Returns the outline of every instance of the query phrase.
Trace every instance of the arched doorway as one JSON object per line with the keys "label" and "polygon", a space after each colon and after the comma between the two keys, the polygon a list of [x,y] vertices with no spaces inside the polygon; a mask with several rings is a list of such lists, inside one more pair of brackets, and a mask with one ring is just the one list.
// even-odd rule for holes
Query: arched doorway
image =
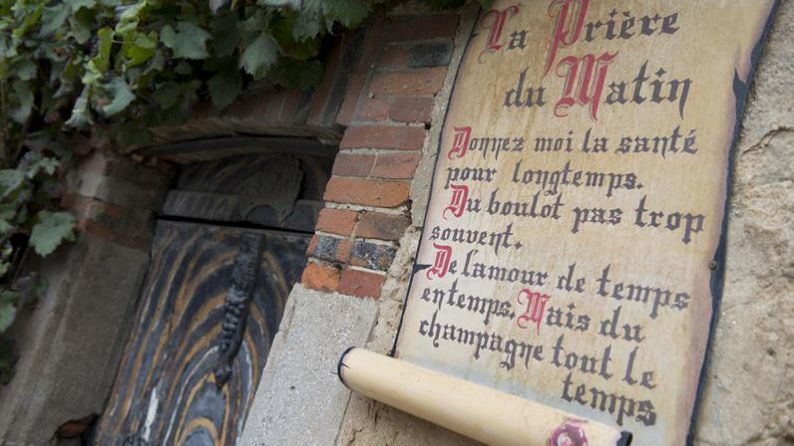
{"label": "arched doorway", "polygon": [[226,138],[172,146],[165,155],[182,164],[174,188],[169,192],[155,230],[150,263],[139,306],[123,354],[109,401],[92,435],[94,445],[234,445],[240,435],[290,289],[299,278],[307,259],[305,254],[322,202],[322,194],[331,172],[335,149],[312,141],[253,138]]}

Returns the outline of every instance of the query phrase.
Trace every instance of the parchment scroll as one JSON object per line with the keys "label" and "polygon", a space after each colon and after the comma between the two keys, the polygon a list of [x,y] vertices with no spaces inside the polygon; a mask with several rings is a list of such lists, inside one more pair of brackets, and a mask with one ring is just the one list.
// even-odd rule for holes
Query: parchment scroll
{"label": "parchment scroll", "polygon": [[428,212],[395,351],[395,357],[499,389],[590,419],[634,432],[636,444],[666,446],[688,443],[710,336],[722,286],[725,212],[732,150],[752,69],[774,6],[774,0],[687,1],[497,0],[490,10],[482,11],[461,63],[443,127]]}

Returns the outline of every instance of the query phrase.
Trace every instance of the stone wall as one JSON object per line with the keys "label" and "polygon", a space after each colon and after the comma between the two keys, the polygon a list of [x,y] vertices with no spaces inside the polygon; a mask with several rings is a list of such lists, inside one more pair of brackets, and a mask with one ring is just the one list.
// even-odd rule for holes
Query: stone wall
{"label": "stone wall", "polygon": [[794,445],[794,1],[782,0],[780,4],[748,98],[737,148],[729,219],[726,275],[723,301],[715,336],[695,444],[713,446],[764,445]]}
{"label": "stone wall", "polygon": [[12,380],[0,389],[0,445],[35,446],[57,444],[80,444],[78,439],[90,426],[93,420],[103,409],[115,375],[116,368],[148,263],[154,217],[168,184],[168,177],[159,171],[140,166],[120,156],[97,152],[78,161],[69,174],[63,204],[75,214],[79,234],[75,243],[65,244],[46,260],[34,259],[35,267],[48,285],[46,295],[37,302],[29,302],[23,305],[11,331],[19,357]]}

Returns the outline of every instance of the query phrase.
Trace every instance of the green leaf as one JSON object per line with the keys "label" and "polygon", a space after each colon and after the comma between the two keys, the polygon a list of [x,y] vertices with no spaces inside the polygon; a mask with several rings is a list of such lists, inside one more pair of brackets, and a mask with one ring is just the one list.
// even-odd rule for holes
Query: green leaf
{"label": "green leaf", "polygon": [[4,198],[6,197],[18,189],[22,184],[24,180],[24,174],[20,171],[13,169],[4,169],[0,171],[0,198]]}
{"label": "green leaf", "polygon": [[91,38],[92,34],[93,15],[89,9],[82,8],[82,9],[75,11],[69,19],[69,23],[73,37],[79,44],[83,44]]}
{"label": "green leaf", "polygon": [[355,27],[363,21],[369,13],[369,7],[359,0],[322,0],[323,10],[326,17],[337,21],[347,28]]}
{"label": "green leaf", "polygon": [[11,116],[18,124],[24,124],[31,115],[34,100],[34,96],[29,86],[26,82],[18,81],[13,83],[13,95],[16,100],[17,105],[13,109],[11,112]]}
{"label": "green leaf", "polygon": [[70,118],[65,123],[66,126],[74,128],[80,128],[93,123],[93,119],[91,113],[89,105],[90,93],[89,88],[87,85],[83,90],[81,94],[77,99],[74,104]]}
{"label": "green leaf", "polygon": [[107,116],[111,116],[121,112],[135,99],[135,96],[125,81],[121,77],[116,77],[108,83],[103,86],[105,97],[110,102],[99,106],[99,109]]}
{"label": "green leaf", "polygon": [[166,58],[161,49],[156,48],[154,54],[149,63],[147,67],[144,71],[144,75],[149,75],[164,70],[166,62]]}
{"label": "green leaf", "polygon": [[53,175],[60,164],[59,160],[53,157],[45,156],[38,152],[32,151],[28,151],[23,157],[17,169],[23,171],[25,175],[28,179],[33,179],[39,172],[43,171],[49,175]]}
{"label": "green leaf", "polygon": [[36,253],[42,256],[50,255],[60,244],[63,240],[74,241],[74,234],[73,229],[75,225],[75,219],[73,215],[67,212],[50,212],[42,209],[37,215],[39,222],[34,225],[31,233],[29,242],[33,246]]}
{"label": "green leaf", "polygon": [[2,333],[10,327],[16,316],[16,308],[15,303],[19,294],[13,290],[3,289],[0,293],[0,333]]}
{"label": "green leaf", "polygon": [[239,70],[233,68],[221,71],[215,74],[208,82],[208,88],[213,103],[218,110],[222,110],[232,103],[242,90],[242,81]]}
{"label": "green leaf", "polygon": [[113,40],[114,32],[112,28],[108,27],[104,27],[97,32],[99,40],[99,47],[97,56],[92,60],[99,72],[104,73],[108,69]]}
{"label": "green leaf", "polygon": [[161,31],[161,40],[165,46],[172,50],[175,58],[194,59],[194,60],[208,58],[206,43],[211,36],[207,31],[193,23],[181,21],[177,23],[175,31],[170,25],[164,26]]}
{"label": "green leaf", "polygon": [[239,28],[245,42],[249,42],[261,34],[262,30],[267,29],[270,19],[265,8],[256,8],[254,13],[240,23]]}
{"label": "green leaf", "polygon": [[64,0],[64,3],[70,7],[71,11],[75,12],[82,8],[93,8],[97,5],[96,0]]}
{"label": "green leaf", "polygon": [[319,37],[309,38],[303,38],[299,42],[294,35],[295,25],[298,18],[297,14],[287,12],[284,17],[273,25],[272,34],[282,50],[285,57],[300,60],[306,60],[318,55],[320,48],[321,40]]}
{"label": "green leaf", "polygon": [[301,0],[258,0],[257,4],[264,6],[282,8],[288,8],[298,10],[301,8]]}
{"label": "green leaf", "polygon": [[169,82],[158,87],[152,92],[152,96],[162,109],[168,109],[175,106],[179,99],[181,92],[175,83]]}
{"label": "green leaf", "polygon": [[317,11],[309,10],[303,10],[296,20],[293,32],[293,35],[296,41],[302,41],[315,38],[320,34],[321,26],[321,22],[319,14]]}
{"label": "green leaf", "polygon": [[14,69],[17,75],[20,80],[27,81],[32,79],[36,76],[37,66],[34,60],[29,58],[26,58],[19,61],[16,65]]}
{"label": "green leaf", "polygon": [[194,70],[192,65],[185,61],[181,61],[174,66],[173,71],[178,74],[186,76],[193,74]]}
{"label": "green leaf", "polygon": [[157,35],[156,31],[152,31],[147,34],[136,32],[134,33],[134,37],[131,44],[126,47],[125,56],[128,58],[127,69],[146,62],[154,56],[157,44]]}
{"label": "green leaf", "polygon": [[283,59],[280,63],[272,69],[268,77],[275,83],[290,89],[306,90],[310,88],[317,87],[322,79],[323,73],[323,66],[321,62],[317,60],[305,62],[287,59]]}
{"label": "green leaf", "polygon": [[148,6],[148,2],[144,0],[143,1],[139,1],[135,4],[121,7],[123,11],[119,17],[119,20],[115,28],[115,31],[120,34],[124,34],[137,28],[141,16]]}
{"label": "green leaf", "polygon": [[123,147],[138,146],[150,143],[150,134],[145,123],[138,121],[132,121],[117,123],[113,125],[112,131],[115,138]]}
{"label": "green leaf", "polygon": [[67,20],[70,15],[70,10],[63,3],[52,7],[45,8],[41,17],[42,25],[38,34],[43,37],[52,35],[62,29]]}
{"label": "green leaf", "polygon": [[228,0],[210,0],[209,3],[210,8],[213,13],[217,13],[219,9],[223,7],[224,5],[228,3]]}
{"label": "green leaf", "polygon": [[278,48],[271,36],[263,33],[247,46],[240,59],[240,64],[242,68],[256,79],[261,79],[266,75],[270,67],[274,65],[278,59]]}
{"label": "green leaf", "polygon": [[213,39],[211,43],[213,54],[218,57],[224,57],[233,54],[240,41],[240,32],[238,26],[238,20],[236,16],[232,14],[215,17],[211,24],[211,28]]}
{"label": "green leaf", "polygon": [[[16,227],[13,221],[17,215],[16,208],[16,204],[8,203],[0,205],[0,234],[6,234],[14,232]],[[5,274],[5,270],[0,266],[0,277]],[[4,260],[0,260],[0,265],[3,263],[8,263]]]}

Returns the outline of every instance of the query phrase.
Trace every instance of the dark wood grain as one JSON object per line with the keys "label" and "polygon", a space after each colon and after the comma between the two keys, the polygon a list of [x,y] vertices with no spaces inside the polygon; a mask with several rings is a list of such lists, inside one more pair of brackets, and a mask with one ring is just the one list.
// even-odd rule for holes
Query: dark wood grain
{"label": "dark wood grain", "polygon": [[[303,267],[308,239],[302,236],[268,231],[255,231],[206,225],[160,221],[156,229],[152,258],[137,315],[121,361],[110,400],[94,434],[94,445],[190,445],[234,445],[240,434],[273,338],[279,324],[287,295]],[[229,362],[231,372],[226,383],[217,382],[215,373],[218,362],[222,360],[219,345],[224,319],[224,303],[232,283],[231,275],[245,234],[254,234],[261,243],[261,255],[239,349]]]}

